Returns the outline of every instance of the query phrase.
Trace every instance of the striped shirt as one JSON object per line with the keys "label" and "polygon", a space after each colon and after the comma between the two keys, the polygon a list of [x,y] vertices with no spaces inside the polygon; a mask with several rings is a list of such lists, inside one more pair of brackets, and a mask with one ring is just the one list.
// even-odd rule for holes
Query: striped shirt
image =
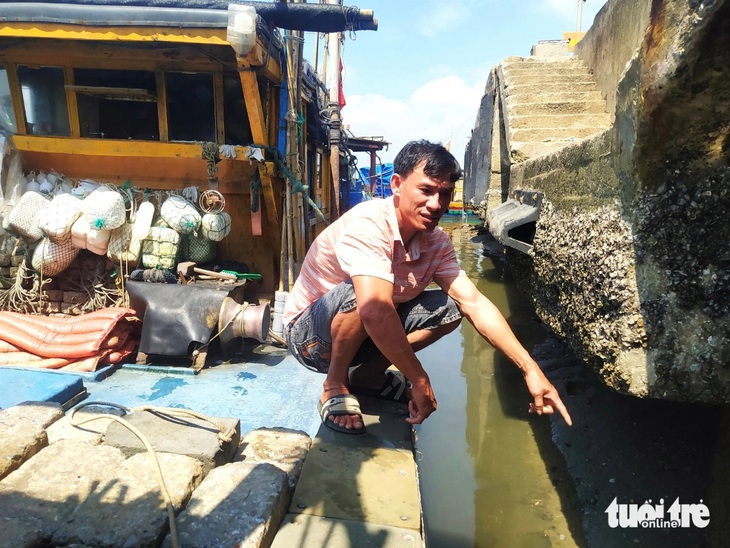
{"label": "striped shirt", "polygon": [[399,232],[393,197],[363,202],[353,207],[334,223],[329,226],[315,239],[306,256],[298,278],[287,300],[283,320],[286,326],[316,300],[340,283],[359,275],[371,276],[383,279],[393,284],[393,302],[397,304],[411,300],[419,294],[437,277],[457,277],[461,272],[450,237],[439,227],[430,232],[418,232],[412,240],[406,251]]}

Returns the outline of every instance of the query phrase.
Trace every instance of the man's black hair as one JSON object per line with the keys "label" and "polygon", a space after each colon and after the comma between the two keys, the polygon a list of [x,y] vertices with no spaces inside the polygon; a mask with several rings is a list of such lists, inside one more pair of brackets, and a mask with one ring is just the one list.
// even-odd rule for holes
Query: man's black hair
{"label": "man's black hair", "polygon": [[433,143],[426,140],[410,141],[399,151],[394,160],[394,172],[404,178],[411,174],[425,160],[424,174],[434,180],[448,180],[453,183],[462,177],[462,170],[456,158],[440,143]]}

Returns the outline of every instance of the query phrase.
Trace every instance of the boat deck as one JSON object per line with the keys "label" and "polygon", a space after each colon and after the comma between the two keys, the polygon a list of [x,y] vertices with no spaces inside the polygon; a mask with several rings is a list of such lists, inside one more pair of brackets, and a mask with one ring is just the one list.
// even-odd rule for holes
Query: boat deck
{"label": "boat deck", "polygon": [[[194,374],[192,368],[131,364],[87,374],[77,374],[46,371],[0,369],[4,387],[8,378],[15,377],[14,386],[21,387],[24,374],[37,376],[32,382],[38,390],[36,399],[53,400],[49,390],[60,393],[68,414],[80,402],[107,402],[133,409],[146,406],[186,409],[209,416],[239,419],[242,448],[249,436],[267,428],[304,432],[313,440],[296,481],[295,491],[284,494],[287,509],[272,546],[423,546],[422,515],[411,427],[404,420],[405,406],[362,398],[361,402],[368,432],[361,436],[350,436],[336,433],[322,426],[315,408],[323,377],[300,366],[284,349],[261,345],[249,349],[234,361],[218,363]],[[15,391],[5,390],[0,406],[7,408],[33,397],[33,385]],[[4,507],[2,501],[10,492],[5,488],[15,472],[10,472],[0,483],[0,514]],[[237,540],[264,547],[269,541],[255,536]],[[3,415],[11,410],[0,411],[0,431],[4,428]],[[68,392],[78,390],[79,377],[83,385],[78,396]],[[273,528],[282,518],[280,514],[272,519]],[[185,510],[182,514],[181,531],[185,531]],[[65,385],[60,388],[41,389],[55,384]],[[49,379],[38,382],[39,373]],[[83,544],[94,545],[93,538]],[[70,379],[66,384],[55,379]],[[27,461],[31,464],[37,455]]]}

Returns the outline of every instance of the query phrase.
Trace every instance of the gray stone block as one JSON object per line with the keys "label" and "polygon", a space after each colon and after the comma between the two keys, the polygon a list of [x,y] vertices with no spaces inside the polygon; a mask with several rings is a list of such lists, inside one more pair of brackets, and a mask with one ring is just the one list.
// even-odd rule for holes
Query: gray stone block
{"label": "gray stone block", "polygon": [[[168,524],[166,511],[155,465],[148,454],[138,454],[127,460],[119,449],[103,445],[93,446],[83,443],[63,440],[46,448],[0,483],[0,516],[15,523],[15,538],[32,537],[39,532],[45,540],[55,545],[79,544],[93,546],[153,546],[159,543],[167,531]],[[189,499],[193,490],[202,481],[203,469],[199,461],[185,456],[160,453],[157,457],[173,506],[179,510]]]}
{"label": "gray stone block", "polygon": [[[94,490],[53,534],[53,544],[61,546],[78,543],[90,546],[106,546],[123,547],[159,545],[168,530],[168,515],[158,476],[157,466],[148,453],[139,453],[122,462],[114,473],[97,484]],[[202,481],[203,469],[199,460],[183,455],[157,453],[156,457],[173,507],[177,512],[188,502],[194,489]]]}
{"label": "gray stone block", "polygon": [[0,517],[0,546],[11,548],[31,547],[44,546],[44,540],[40,524],[37,520]]}
{"label": "gray stone block", "polygon": [[23,466],[5,478],[0,483],[0,515],[4,518],[38,523],[45,538],[50,538],[60,524],[66,522],[77,507],[90,496],[98,487],[111,481],[124,458],[118,449],[101,446],[93,447],[82,443],[66,442],[59,442],[43,449]]}
{"label": "gray stone block", "polygon": [[[180,417],[162,413],[145,411],[136,411],[122,417],[143,433],[155,451],[187,455],[197,459],[202,463],[206,473],[217,466],[231,462],[240,443],[240,420],[232,418],[211,418],[231,432],[230,440],[224,440],[220,437],[218,428],[210,422],[201,419],[189,417]],[[114,422],[107,429],[103,444],[120,448],[125,454],[130,455],[146,450],[143,444],[135,434],[121,424]]]}
{"label": "gray stone block", "polygon": [[[286,512],[288,488],[286,474],[273,465],[262,463],[235,462],[212,470],[194,493],[188,507],[178,516],[177,525],[180,545],[201,548],[217,548],[223,546],[254,547],[269,547]],[[169,535],[163,546],[172,546]]]}
{"label": "gray stone block", "polygon": [[244,437],[241,446],[241,454],[235,459],[251,463],[268,463],[275,466],[287,474],[289,487],[292,493],[299,478],[303,464],[311,445],[311,438],[304,432],[280,428],[261,428],[250,432]]}
{"label": "gray stone block", "polygon": [[0,480],[19,467],[49,443],[45,428],[63,416],[63,411],[60,405],[54,403],[36,402],[28,402],[0,411]]}

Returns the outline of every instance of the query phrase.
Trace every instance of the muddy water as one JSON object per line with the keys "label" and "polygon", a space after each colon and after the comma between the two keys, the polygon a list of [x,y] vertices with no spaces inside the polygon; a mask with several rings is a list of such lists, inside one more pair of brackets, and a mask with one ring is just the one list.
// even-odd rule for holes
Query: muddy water
{"label": "muddy water", "polygon": [[[549,419],[528,414],[529,395],[517,368],[482,339],[468,322],[463,322],[460,328],[418,355],[432,379],[438,401],[438,411],[417,429],[417,452],[427,541],[430,548],[493,547],[586,546],[581,526],[581,514],[573,485],[565,470],[565,461],[551,441]],[[462,267],[476,284],[501,310],[524,345],[530,349],[546,336],[528,303],[515,286],[503,278],[501,270],[482,252],[483,246],[474,226],[464,228],[459,218],[441,225],[451,233]]]}

